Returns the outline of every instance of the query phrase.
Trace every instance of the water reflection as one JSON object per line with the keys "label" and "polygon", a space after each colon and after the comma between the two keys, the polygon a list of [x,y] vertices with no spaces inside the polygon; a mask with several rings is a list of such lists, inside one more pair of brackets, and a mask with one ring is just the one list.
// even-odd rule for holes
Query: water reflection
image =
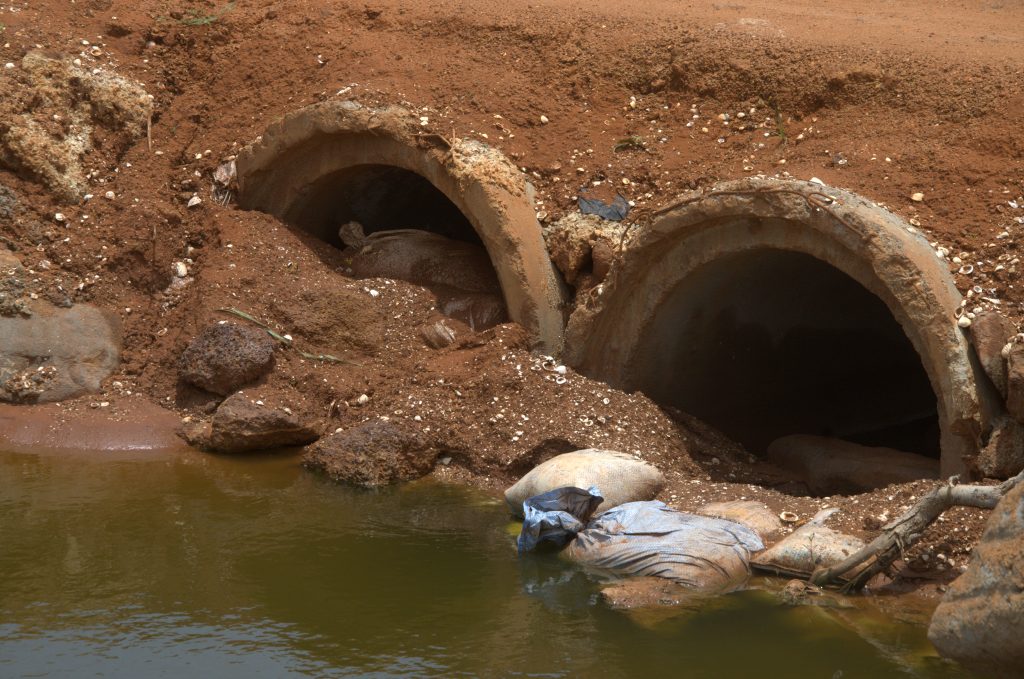
{"label": "water reflection", "polygon": [[[0,454],[0,671],[0,676],[179,676],[190,671],[218,677],[297,676],[637,676],[684,673],[691,677],[770,677],[895,676],[954,677],[957,670],[930,657],[921,625],[887,626],[854,611],[845,613],[853,623],[825,610],[783,608],[757,592],[722,598],[708,611],[653,621],[608,610],[598,602],[596,580],[548,554],[517,559],[505,508],[491,497],[426,482],[378,493],[344,489],[302,472],[292,458],[235,459],[196,455],[135,461]],[[857,624],[874,631],[857,633]]]}

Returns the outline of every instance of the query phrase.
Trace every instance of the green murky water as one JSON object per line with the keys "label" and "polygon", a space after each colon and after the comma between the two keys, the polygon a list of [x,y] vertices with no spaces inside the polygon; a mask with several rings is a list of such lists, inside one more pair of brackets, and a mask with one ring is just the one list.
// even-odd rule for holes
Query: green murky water
{"label": "green murky water", "polygon": [[551,555],[518,559],[504,508],[491,497],[427,482],[377,494],[339,488],[301,471],[294,459],[226,459],[199,455],[148,460],[113,460],[0,453],[0,677],[102,677],[469,676],[617,677],[632,676],[741,677],[965,677],[933,655],[921,624],[903,623],[879,610],[843,611],[778,606],[767,593],[752,592],[720,598],[709,610],[687,615],[632,615],[610,610],[599,601],[597,581]]}

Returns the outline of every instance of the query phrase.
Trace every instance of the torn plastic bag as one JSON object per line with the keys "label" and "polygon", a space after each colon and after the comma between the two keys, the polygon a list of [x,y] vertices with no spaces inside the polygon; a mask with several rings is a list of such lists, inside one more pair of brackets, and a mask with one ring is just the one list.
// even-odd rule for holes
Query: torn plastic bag
{"label": "torn plastic bag", "polygon": [[665,577],[693,590],[718,593],[735,590],[745,582],[750,573],[750,553],[765,549],[762,541],[750,528],[731,521],[683,513],[670,508],[658,500],[627,503],[603,512],[588,525],[565,550],[565,555],[575,562],[591,567],[608,570],[620,575],[641,575]]}
{"label": "torn plastic bag", "polygon": [[555,489],[529,498],[523,502],[524,521],[521,532],[517,540],[518,551],[522,553],[534,550],[540,542],[554,542],[559,547],[563,546],[584,529],[592,514],[604,499],[596,487],[592,487],[588,490],[568,486]]}
{"label": "torn plastic bag", "polygon": [[617,194],[615,199],[610,205],[598,199],[591,199],[580,196],[578,199],[579,208],[582,214],[593,214],[610,221],[620,221],[626,217],[630,210],[630,206],[628,202],[621,194]]}

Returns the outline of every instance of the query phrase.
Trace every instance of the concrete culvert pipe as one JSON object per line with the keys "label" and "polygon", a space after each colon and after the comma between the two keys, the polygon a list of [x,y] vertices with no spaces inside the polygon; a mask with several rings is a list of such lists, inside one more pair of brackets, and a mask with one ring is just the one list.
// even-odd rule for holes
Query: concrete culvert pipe
{"label": "concrete culvert pipe", "polygon": [[687,196],[637,232],[611,277],[571,316],[566,336],[568,361],[583,372],[624,388],[642,390],[656,400],[705,419],[761,455],[773,440],[796,434],[830,437],[868,446],[881,446],[941,459],[942,474],[961,473],[978,452],[989,414],[981,405],[970,349],[953,316],[961,300],[944,263],[918,231],[887,211],[848,192],[799,181],[745,180]]}
{"label": "concrete culvert pipe", "polygon": [[241,153],[237,160],[240,206],[267,212],[334,245],[341,246],[339,227],[356,221],[368,234],[399,229],[423,230],[457,241],[480,244],[486,249],[499,283],[509,317],[532,332],[542,348],[553,354],[561,350],[564,319],[565,291],[549,259],[532,204],[532,190],[525,178],[500,152],[481,143],[426,133],[415,115],[401,107],[368,108],[351,101],[334,101],[303,108],[269,127],[265,134]]}

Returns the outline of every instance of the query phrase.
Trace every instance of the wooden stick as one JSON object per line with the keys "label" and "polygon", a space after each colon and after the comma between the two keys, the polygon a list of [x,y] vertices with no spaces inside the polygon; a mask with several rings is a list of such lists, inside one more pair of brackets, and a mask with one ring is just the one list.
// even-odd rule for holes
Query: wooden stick
{"label": "wooden stick", "polygon": [[833,567],[819,569],[812,574],[810,581],[820,587],[837,584],[844,575],[872,559],[874,560],[843,587],[845,591],[862,589],[869,580],[877,574],[884,571],[910,547],[920,540],[926,528],[948,509],[955,506],[962,506],[989,509],[994,508],[1005,494],[1024,479],[1024,471],[996,486],[958,485],[956,476],[925,495],[906,513],[885,526],[881,534],[865,547]]}

